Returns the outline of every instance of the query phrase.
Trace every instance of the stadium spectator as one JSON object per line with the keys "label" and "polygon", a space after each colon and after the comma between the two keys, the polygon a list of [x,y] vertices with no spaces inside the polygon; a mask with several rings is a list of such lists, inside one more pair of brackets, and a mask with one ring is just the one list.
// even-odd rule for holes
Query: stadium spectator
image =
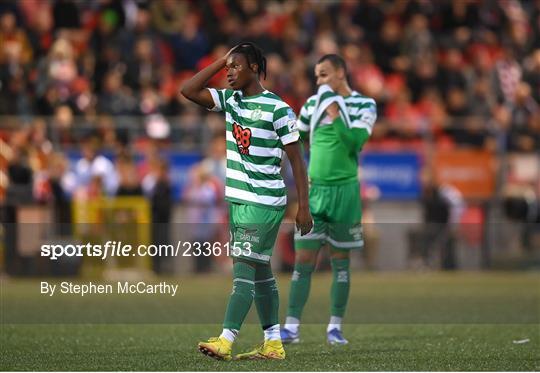
{"label": "stadium spectator", "polygon": [[30,44],[25,30],[17,27],[15,14],[9,12],[5,12],[0,17],[0,43],[3,47],[0,56],[0,63],[10,63],[14,60],[22,64],[28,64],[32,60],[33,51]]}
{"label": "stadium spectator", "polygon": [[[448,91],[447,107],[447,111],[449,115],[449,122],[446,131],[452,138],[454,142],[459,144],[470,140],[468,137],[472,128],[468,129],[466,128],[471,114],[471,105],[468,100],[464,90],[457,88],[453,88]],[[475,145],[479,146],[483,145],[483,140],[477,140],[481,144],[475,143]]]}
{"label": "stadium spectator", "polygon": [[415,66],[418,61],[427,58],[434,58],[435,43],[433,35],[429,28],[429,23],[427,17],[420,13],[412,15],[408,23],[405,28],[404,33],[405,34],[402,42],[402,46],[407,53],[407,56],[411,62],[412,66]]}
{"label": "stadium spectator", "polygon": [[14,137],[18,139],[19,145],[13,142],[9,161],[8,159],[7,172],[8,182],[5,199],[1,205],[0,212],[2,227],[4,231],[3,244],[5,248],[3,260],[6,266],[6,272],[9,274],[18,274],[30,271],[27,265],[21,264],[22,258],[18,251],[19,233],[19,229],[15,223],[18,223],[17,210],[19,206],[26,204],[30,204],[34,202],[33,193],[33,173],[30,167],[27,150],[21,146],[25,136],[25,131],[19,131]]}
{"label": "stadium spectator", "polygon": [[83,142],[81,150],[83,157],[75,164],[75,175],[77,188],[82,191],[84,195],[92,195],[101,194],[101,189],[106,194],[110,196],[115,194],[118,188],[118,177],[113,163],[106,157],[98,153],[99,145],[99,141],[94,137],[89,137]]}
{"label": "stadium spectator", "polygon": [[136,170],[136,166],[131,154],[123,153],[117,158],[116,163],[116,172],[118,176],[118,187],[116,191],[116,196],[142,196],[143,192]]}
{"label": "stadium spectator", "polygon": [[134,50],[134,55],[131,60],[127,62],[127,68],[124,77],[124,81],[128,87],[134,90],[138,90],[149,85],[156,86],[159,81],[159,66],[153,54],[153,49],[152,40],[147,37],[142,37],[135,41]]}
{"label": "stadium spectator", "polygon": [[401,47],[401,38],[402,28],[397,20],[391,18],[386,20],[382,26],[381,32],[376,41],[372,45],[373,50],[376,60],[376,65],[380,67],[386,74],[394,72],[403,72],[407,70],[409,66],[409,60],[403,55]]}
{"label": "stadium spectator", "polygon": [[209,49],[208,41],[200,26],[198,17],[194,14],[188,14],[183,22],[183,25],[178,32],[173,35],[169,36],[169,42],[173,50],[175,66],[177,70],[193,70],[201,58],[205,56]]}
{"label": "stadium spectator", "polygon": [[155,52],[162,47],[160,43],[160,39],[156,32],[152,27],[151,22],[151,16],[149,11],[146,7],[142,6],[136,6],[133,10],[134,15],[132,16],[133,20],[128,23],[128,27],[120,29],[118,37],[120,46],[122,51],[122,55],[127,56],[131,56],[133,52],[136,41],[145,38],[150,40],[154,51]]}
{"label": "stadium spectator", "polygon": [[426,57],[418,60],[409,72],[407,78],[407,85],[411,91],[413,103],[417,101],[427,89],[438,86],[438,68],[432,57]]}
{"label": "stadium spectator", "polygon": [[525,72],[524,81],[530,85],[531,89],[531,93],[534,99],[538,103],[540,103],[540,49],[536,49],[530,56],[526,63],[526,68]]}
{"label": "stadium spectator", "polygon": [[53,203],[53,213],[55,225],[55,234],[62,236],[67,236],[72,233],[70,223],[72,223],[70,194],[75,188],[75,178],[73,172],[69,171],[69,162],[66,156],[60,152],[56,152],[51,155],[48,169],[51,192]]}
{"label": "stadium spectator", "polygon": [[496,62],[494,72],[497,92],[499,101],[512,104],[514,101],[516,89],[522,77],[522,68],[515,58],[514,52],[510,46],[506,45],[503,49],[503,54],[501,59]]}
{"label": "stadium spectator", "polygon": [[443,137],[443,129],[448,120],[448,113],[447,113],[444,100],[439,92],[435,87],[430,87],[432,88],[426,89],[415,106],[419,111],[424,119],[423,120],[430,124],[430,131],[427,133],[435,138],[439,139]]}
{"label": "stadium spectator", "polygon": [[518,86],[515,92],[514,104],[505,107],[509,111],[510,119],[508,131],[508,141],[507,145],[509,151],[532,152],[540,148],[540,108],[538,104],[531,95],[531,89],[528,84],[521,82]]}
{"label": "stadium spectator", "polygon": [[77,140],[74,135],[74,118],[72,109],[67,105],[58,105],[54,110],[54,115],[52,119],[53,139],[55,143],[63,146],[67,145],[71,145],[76,144]]}
{"label": "stadium spectator", "polygon": [[[190,230],[192,242],[214,242],[219,233],[222,209],[219,205],[223,200],[223,185],[220,179],[210,173],[209,163],[199,163],[191,169],[190,174],[189,182],[184,193],[183,199],[188,205],[188,220],[191,225]],[[195,268],[196,272],[204,272],[210,270],[211,261],[210,257],[202,255],[195,258]]]}
{"label": "stadium spectator", "polygon": [[29,77],[28,65],[31,60],[33,52],[25,31],[17,27],[15,14],[11,12],[6,12],[0,15],[0,112],[31,115],[31,106],[28,83]]}
{"label": "stadium spectator", "polygon": [[456,188],[450,185],[444,185],[437,181],[433,171],[425,170],[422,174],[422,185],[423,189],[421,199],[424,226],[419,230],[410,231],[410,259],[421,258],[420,266],[428,268],[439,265],[443,269],[457,269],[455,248],[456,234],[456,228],[459,223],[465,208],[465,203],[461,194]]}
{"label": "stadium spectator", "polygon": [[465,90],[467,81],[463,67],[464,63],[463,57],[461,51],[456,48],[451,48],[446,51],[443,62],[438,72],[438,80],[441,93],[446,96],[451,89],[456,88],[461,90]]}
{"label": "stadium spectator", "polygon": [[215,135],[211,142],[207,152],[207,157],[200,164],[212,175],[216,176],[224,186],[226,177],[225,175],[226,167],[226,145],[225,136],[220,133]]}
{"label": "stadium spectator", "polygon": [[483,77],[475,80],[471,88],[467,90],[468,94],[467,101],[475,104],[471,106],[471,114],[477,116],[481,118],[489,118],[492,114],[493,109],[496,103],[495,99],[491,93],[490,86],[490,82],[487,78]]}
{"label": "stadium spectator", "polygon": [[98,103],[97,108],[99,113],[107,114],[115,116],[126,115],[133,115],[136,111],[137,101],[130,90],[122,84],[122,74],[116,70],[111,70],[105,75],[104,80],[103,91],[98,98]]}
{"label": "stadium spectator", "polygon": [[73,98],[73,83],[76,79],[78,75],[78,69],[75,57],[75,53],[71,44],[67,39],[57,39],[52,46],[47,56],[41,58],[36,67],[37,71],[36,91],[37,97],[42,97],[41,108],[45,114],[49,114],[57,104],[68,104]]}
{"label": "stadium spectator", "polygon": [[46,55],[54,40],[53,29],[54,22],[51,9],[51,5],[49,2],[37,0],[31,0],[19,3],[22,11],[25,17],[25,20],[28,27],[28,37],[31,44],[34,56],[36,60]]}
{"label": "stadium spectator", "polygon": [[[173,209],[173,197],[171,183],[169,177],[169,166],[166,160],[160,158],[157,159],[151,172],[155,182],[150,192],[152,228],[152,242],[157,245],[165,245],[170,244],[170,225]],[[153,257],[153,269],[156,274],[171,273],[170,262],[171,259],[166,256],[161,255]]]}
{"label": "stadium spectator", "polygon": [[478,5],[472,1],[464,0],[462,1],[452,1],[441,4],[441,8],[440,13],[442,17],[442,23],[440,31],[443,42],[450,43],[454,43],[456,47],[465,47],[471,39],[473,31],[479,24],[480,11]]}
{"label": "stadium spectator", "polygon": [[8,179],[8,186],[6,194],[6,203],[11,206],[26,203],[30,203],[34,200],[33,195],[33,172],[29,163],[29,158],[27,150],[16,146],[12,150],[11,158],[9,161],[7,169]]}
{"label": "stadium spectator", "polygon": [[425,122],[422,119],[421,112],[415,107],[411,101],[411,93],[407,90],[402,90],[397,95],[394,100],[388,103],[385,108],[384,115],[390,130],[390,135],[405,140],[418,140],[426,130]]}

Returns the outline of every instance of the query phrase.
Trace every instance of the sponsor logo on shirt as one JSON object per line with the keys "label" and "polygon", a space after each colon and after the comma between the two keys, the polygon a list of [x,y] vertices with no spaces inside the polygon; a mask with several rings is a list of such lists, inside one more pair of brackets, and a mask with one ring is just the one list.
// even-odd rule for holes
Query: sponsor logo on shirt
{"label": "sponsor logo on shirt", "polygon": [[367,110],[367,111],[363,113],[360,120],[364,123],[370,126],[372,126],[376,119],[377,115],[376,109],[372,107]]}
{"label": "sponsor logo on shirt", "polygon": [[298,130],[297,125],[296,119],[296,115],[294,114],[293,110],[289,108],[287,111],[287,115],[289,119],[288,119],[287,123],[289,130],[289,132],[293,132]]}
{"label": "sponsor logo on shirt", "polygon": [[289,132],[293,132],[298,130],[297,125],[297,124],[296,120],[292,119],[289,119],[287,123],[289,130]]}
{"label": "sponsor logo on shirt", "polygon": [[249,155],[249,148],[251,144],[251,130],[248,128],[245,129],[241,126],[235,122],[233,125],[233,136],[236,140],[238,149],[240,153],[245,155]]}

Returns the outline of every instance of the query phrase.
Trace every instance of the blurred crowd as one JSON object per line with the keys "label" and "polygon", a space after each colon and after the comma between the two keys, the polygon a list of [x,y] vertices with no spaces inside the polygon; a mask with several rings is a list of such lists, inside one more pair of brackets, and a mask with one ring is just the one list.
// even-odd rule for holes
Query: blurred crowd
{"label": "blurred crowd", "polygon": [[[439,147],[467,146],[493,152],[502,151],[530,153],[540,151],[540,1],[536,0],[439,0],[292,1],[218,0],[201,1],[175,0],[2,0],[0,4],[0,116],[1,168],[26,157],[35,177],[50,177],[70,169],[76,174],[64,187],[73,194],[79,180],[85,180],[85,194],[91,181],[77,171],[80,165],[68,165],[65,150],[93,138],[93,147],[109,149],[116,155],[116,165],[103,156],[96,175],[108,175],[100,181],[105,193],[143,193],[147,173],[133,172],[134,152],[143,153],[147,147],[176,146],[202,152],[223,132],[223,118],[186,101],[177,93],[184,80],[228,51],[230,47],[244,40],[253,41],[263,48],[268,60],[268,73],[263,85],[278,94],[297,111],[315,89],[313,68],[319,57],[328,53],[339,53],[346,59],[353,88],[377,101],[379,118],[369,145],[393,149],[404,146],[415,146],[426,141]],[[226,87],[223,72],[210,81],[212,86]],[[0,178],[0,189],[7,184],[5,176]],[[201,172],[193,172],[191,178],[200,177]],[[157,166],[152,175],[160,174]]]}

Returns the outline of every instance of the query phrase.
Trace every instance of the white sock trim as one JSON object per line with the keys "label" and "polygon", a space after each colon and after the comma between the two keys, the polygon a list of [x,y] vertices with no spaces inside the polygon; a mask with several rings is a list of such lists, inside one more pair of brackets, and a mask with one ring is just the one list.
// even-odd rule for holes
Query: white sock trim
{"label": "white sock trim", "polygon": [[255,281],[256,285],[258,283],[263,283],[273,281],[276,279],[273,277],[268,279]]}
{"label": "white sock trim", "polygon": [[281,341],[280,330],[280,324],[276,324],[271,326],[264,330],[264,339],[266,340],[277,341],[277,340]]}
{"label": "white sock trim", "polygon": [[234,342],[236,338],[238,335],[239,331],[235,329],[223,329],[223,330],[220,336],[226,339],[231,342]]}
{"label": "white sock trim", "polygon": [[242,282],[250,284],[255,284],[255,282],[253,281],[240,278],[236,278],[232,280],[234,281],[232,282]]}
{"label": "white sock trim", "polygon": [[334,329],[337,329],[341,331],[342,319],[342,317],[332,316],[331,315],[330,320],[327,328],[327,332],[328,332]]}
{"label": "white sock trim", "polygon": [[298,332],[299,327],[300,323],[300,320],[294,317],[288,316],[286,317],[286,321],[284,327],[284,328],[290,331],[295,334],[299,333]]}

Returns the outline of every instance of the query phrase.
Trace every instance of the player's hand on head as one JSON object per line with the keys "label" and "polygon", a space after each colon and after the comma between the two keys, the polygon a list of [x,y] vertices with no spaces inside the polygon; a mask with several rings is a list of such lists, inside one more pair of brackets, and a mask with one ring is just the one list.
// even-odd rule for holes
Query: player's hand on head
{"label": "player's hand on head", "polygon": [[298,230],[300,230],[301,237],[307,234],[312,230],[313,226],[313,221],[309,208],[299,208],[297,213],[296,220],[296,226]]}
{"label": "player's hand on head", "polygon": [[237,48],[238,45],[237,45],[233,47],[232,47],[222,58],[225,63],[226,63],[226,62],[228,58],[231,54],[235,48]]}

